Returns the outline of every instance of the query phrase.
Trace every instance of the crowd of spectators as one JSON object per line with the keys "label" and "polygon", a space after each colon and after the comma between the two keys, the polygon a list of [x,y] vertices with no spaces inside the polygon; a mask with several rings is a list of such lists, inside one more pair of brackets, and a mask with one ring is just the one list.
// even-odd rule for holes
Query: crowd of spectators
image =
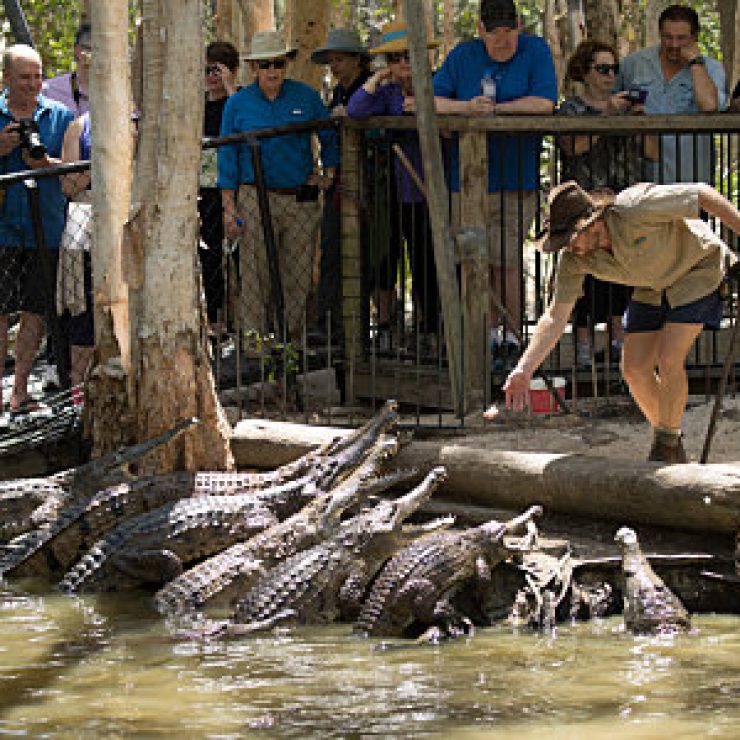
{"label": "crowd of spectators", "polygon": [[[286,335],[297,340],[304,327],[313,281],[319,320],[331,313],[334,331],[340,330],[340,163],[337,131],[321,127],[316,151],[310,130],[261,139],[257,163],[254,146],[247,141],[203,150],[199,195],[201,227],[199,254],[209,323],[214,331],[222,331],[228,290],[224,280],[224,245],[228,243],[237,263],[241,289],[235,308],[243,325],[263,336],[277,329],[275,287],[282,289]],[[555,113],[571,116],[672,114],[740,110],[740,80],[730,96],[722,65],[699,49],[699,16],[689,7],[671,4],[659,17],[660,44],[619,59],[612,45],[591,38],[581,43],[568,61],[566,80],[579,90],[560,103],[552,54],[544,38],[524,32],[513,0],[481,0],[476,38],[455,45],[432,77],[437,112],[473,117]],[[277,31],[256,32],[244,56],[254,81],[239,88],[239,51],[228,42],[214,41],[205,50],[203,135],[224,136],[337,117],[396,116],[415,111],[405,22],[396,19],[383,27],[379,43],[368,49],[354,29],[336,28],[310,57],[315,64],[328,66],[335,83],[327,105],[312,87],[289,77],[295,52]],[[91,27],[83,24],[74,36],[74,70],[43,82],[40,57],[29,47],[15,45],[4,52],[4,91],[0,103],[0,157],[4,174],[90,156],[88,83],[92,48]],[[489,136],[487,155],[488,189],[485,214],[491,282],[490,345],[511,365],[519,355],[517,332],[523,314],[522,277],[525,245],[539,204],[541,136]],[[557,137],[562,180],[575,179],[586,191],[605,188],[616,192],[643,180],[665,183],[684,181],[711,182],[711,137],[684,135],[642,137],[580,135]],[[12,411],[29,403],[26,379],[42,336],[44,307],[54,298],[42,292],[35,281],[38,257],[23,183],[5,189],[0,231],[0,358],[6,357],[8,314],[20,312],[14,387],[8,402]],[[427,336],[437,333],[440,306],[426,203],[407,168],[394,156],[391,168],[399,227],[390,242],[376,307],[381,323],[390,321],[403,239],[408,249],[413,300],[420,330]],[[588,368],[595,358],[591,333],[595,322],[608,321],[615,360],[622,342],[620,317],[628,301],[628,289],[588,279],[574,313],[580,365]],[[40,179],[44,237],[55,270],[69,201],[90,200],[88,180]],[[70,313],[73,381],[80,382],[89,363],[93,338],[90,299],[90,258],[87,254],[78,267],[84,288],[70,302],[56,298],[60,309]],[[446,174],[451,192],[453,220],[459,217],[459,152],[453,139]],[[33,121],[46,152],[36,159],[21,143],[20,121]],[[423,180],[419,142],[414,132],[398,140],[405,158]],[[263,178],[268,202],[261,204],[256,183]],[[267,204],[271,230],[260,218]],[[321,253],[318,271],[314,264],[318,245]],[[438,45],[430,35],[429,50]]]}

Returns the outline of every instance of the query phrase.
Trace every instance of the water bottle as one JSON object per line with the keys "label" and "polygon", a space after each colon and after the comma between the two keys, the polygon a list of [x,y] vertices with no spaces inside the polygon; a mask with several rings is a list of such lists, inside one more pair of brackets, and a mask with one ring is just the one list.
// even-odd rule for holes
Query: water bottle
{"label": "water bottle", "polygon": [[482,95],[495,103],[496,101],[496,83],[491,70],[486,70],[481,82]]}

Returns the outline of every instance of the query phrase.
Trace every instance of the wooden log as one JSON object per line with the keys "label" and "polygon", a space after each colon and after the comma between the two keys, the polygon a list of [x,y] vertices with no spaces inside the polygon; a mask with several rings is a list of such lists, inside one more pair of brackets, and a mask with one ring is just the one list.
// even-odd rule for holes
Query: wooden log
{"label": "wooden log", "polygon": [[[685,465],[663,466],[659,464],[632,460],[622,462],[595,456],[487,450],[433,441],[414,441],[403,449],[395,460],[399,467],[417,467],[421,473],[440,463],[448,468],[448,477],[437,496],[463,503],[516,510],[538,503],[548,511],[607,520],[620,524],[664,526],[696,531],[733,533],[740,530],[740,464]],[[273,468],[342,433],[339,429],[256,420],[239,423],[232,439],[232,449],[239,468]]]}

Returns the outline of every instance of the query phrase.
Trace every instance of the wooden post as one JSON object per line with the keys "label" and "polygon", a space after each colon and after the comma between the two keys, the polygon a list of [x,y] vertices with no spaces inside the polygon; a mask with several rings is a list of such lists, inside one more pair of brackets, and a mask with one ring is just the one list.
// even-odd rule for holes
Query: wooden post
{"label": "wooden post", "polygon": [[311,52],[323,44],[326,40],[331,9],[330,0],[321,0],[317,2],[306,2],[306,0],[289,0],[286,4],[286,12],[284,23],[285,38],[290,44],[298,49],[298,53],[290,68],[289,73],[291,78],[305,82],[320,91],[322,78],[325,71],[323,65],[314,64],[310,59]]}
{"label": "wooden post", "polygon": [[466,229],[458,235],[459,256],[461,263],[461,295],[464,341],[464,382],[466,405],[472,408],[482,406],[489,369],[487,359],[490,297],[488,242],[486,231],[486,198],[488,181],[487,162],[480,154],[487,151],[486,132],[473,132],[460,135],[460,227]]}
{"label": "wooden post", "polygon": [[427,47],[425,16],[422,0],[405,0],[406,14],[418,129],[428,195],[428,204],[433,241],[434,254],[444,321],[452,399],[455,412],[461,416],[465,413],[462,392],[462,349],[460,339],[461,313],[454,257],[454,247],[448,213],[448,196],[443,169],[438,125],[435,111],[431,72]]}
{"label": "wooden post", "polygon": [[346,389],[346,399],[349,404],[354,401],[354,388],[352,380],[352,370],[357,361],[362,343],[361,298],[361,243],[360,190],[362,143],[364,132],[344,126],[342,133],[342,195],[341,220],[342,319],[344,328],[345,344],[346,372],[349,379]]}

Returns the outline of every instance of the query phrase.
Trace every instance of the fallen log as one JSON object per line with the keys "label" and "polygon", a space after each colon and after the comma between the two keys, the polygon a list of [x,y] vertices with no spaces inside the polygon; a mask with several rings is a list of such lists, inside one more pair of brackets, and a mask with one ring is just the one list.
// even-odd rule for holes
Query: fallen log
{"label": "fallen log", "polygon": [[[414,441],[403,449],[395,461],[401,467],[415,467],[422,472],[436,465],[445,465],[449,475],[438,495],[458,502],[518,510],[540,503],[547,511],[591,517],[632,525],[645,524],[708,532],[737,532],[740,528],[740,464],[682,465],[664,466],[660,464],[634,460],[622,461],[588,455],[497,451],[431,441]],[[297,455],[340,434],[341,430],[260,420],[238,425],[231,445],[239,467],[274,467],[285,461],[284,456]]]}

